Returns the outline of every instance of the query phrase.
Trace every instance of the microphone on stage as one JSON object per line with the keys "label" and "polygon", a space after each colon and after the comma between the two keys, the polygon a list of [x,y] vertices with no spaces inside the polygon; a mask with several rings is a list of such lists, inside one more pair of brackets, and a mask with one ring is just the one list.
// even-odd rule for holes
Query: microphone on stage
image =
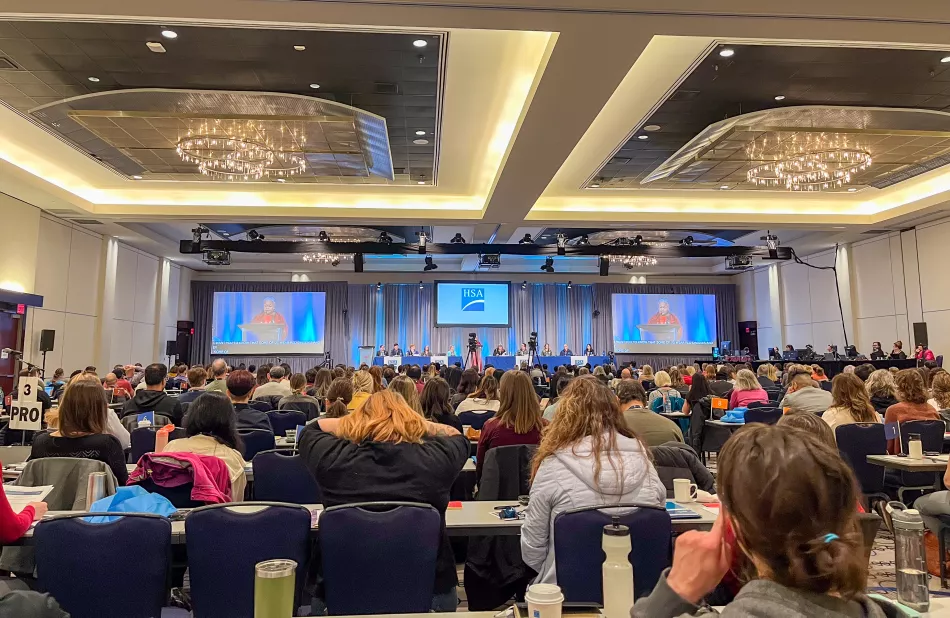
{"label": "microphone on stage", "polygon": [[8,354],[22,356],[23,352],[19,351],[9,348],[3,348],[2,351]]}

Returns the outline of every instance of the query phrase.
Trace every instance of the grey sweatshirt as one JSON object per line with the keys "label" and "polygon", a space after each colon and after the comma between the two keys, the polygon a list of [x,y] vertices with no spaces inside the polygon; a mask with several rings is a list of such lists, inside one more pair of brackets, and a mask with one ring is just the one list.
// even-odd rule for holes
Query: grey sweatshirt
{"label": "grey sweatshirt", "polygon": [[720,615],[724,618],[899,618],[905,615],[896,605],[864,596],[849,601],[827,595],[794,590],[777,583],[765,580],[755,580],[748,583],[742,588],[733,601],[724,608],[721,614],[709,608],[703,608],[686,601],[670,588],[666,579],[670,569],[666,569],[651,594],[638,600],[631,611],[631,618],[676,618]]}

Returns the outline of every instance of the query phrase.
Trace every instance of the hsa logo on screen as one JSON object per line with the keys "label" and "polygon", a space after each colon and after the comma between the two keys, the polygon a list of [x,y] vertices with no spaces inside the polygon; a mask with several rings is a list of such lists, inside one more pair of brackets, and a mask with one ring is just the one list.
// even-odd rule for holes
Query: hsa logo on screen
{"label": "hsa logo on screen", "polygon": [[461,307],[462,311],[474,311],[485,312],[485,295],[484,288],[465,287],[461,289]]}

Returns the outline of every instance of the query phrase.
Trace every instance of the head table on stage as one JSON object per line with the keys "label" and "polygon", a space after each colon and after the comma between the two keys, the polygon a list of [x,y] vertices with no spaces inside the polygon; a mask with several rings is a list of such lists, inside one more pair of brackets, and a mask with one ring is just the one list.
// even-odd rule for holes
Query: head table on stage
{"label": "head table on stage", "polygon": [[484,361],[486,366],[491,365],[497,369],[506,370],[514,369],[519,361],[523,359],[531,366],[535,364],[547,365],[548,369],[548,373],[553,373],[556,367],[564,365],[582,365],[590,364],[591,366],[602,365],[608,362],[608,356],[585,356],[581,355],[573,356],[557,356],[539,356],[535,358],[527,356],[487,356]]}
{"label": "head table on stage", "polygon": [[458,363],[462,364],[462,357],[456,356],[434,355],[436,356],[375,356],[373,359],[373,365],[383,366],[387,365],[398,366],[405,364],[417,364],[421,366],[430,364],[434,362],[450,365]]}

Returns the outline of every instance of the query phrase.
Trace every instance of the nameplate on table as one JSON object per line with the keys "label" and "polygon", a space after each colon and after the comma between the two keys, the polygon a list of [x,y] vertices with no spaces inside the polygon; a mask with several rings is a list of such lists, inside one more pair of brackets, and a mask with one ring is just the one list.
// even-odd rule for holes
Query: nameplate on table
{"label": "nameplate on table", "polygon": [[402,364],[402,356],[383,356],[383,364],[390,366],[397,367]]}
{"label": "nameplate on table", "polygon": [[437,356],[430,356],[430,364],[434,364],[437,363],[443,366],[448,366],[448,356],[442,355]]}
{"label": "nameplate on table", "polygon": [[523,364],[528,364],[530,356],[524,355],[515,355],[515,368],[521,368]]}
{"label": "nameplate on table", "polygon": [[588,356],[570,356],[570,364],[573,366],[583,366],[587,364],[588,360]]}

